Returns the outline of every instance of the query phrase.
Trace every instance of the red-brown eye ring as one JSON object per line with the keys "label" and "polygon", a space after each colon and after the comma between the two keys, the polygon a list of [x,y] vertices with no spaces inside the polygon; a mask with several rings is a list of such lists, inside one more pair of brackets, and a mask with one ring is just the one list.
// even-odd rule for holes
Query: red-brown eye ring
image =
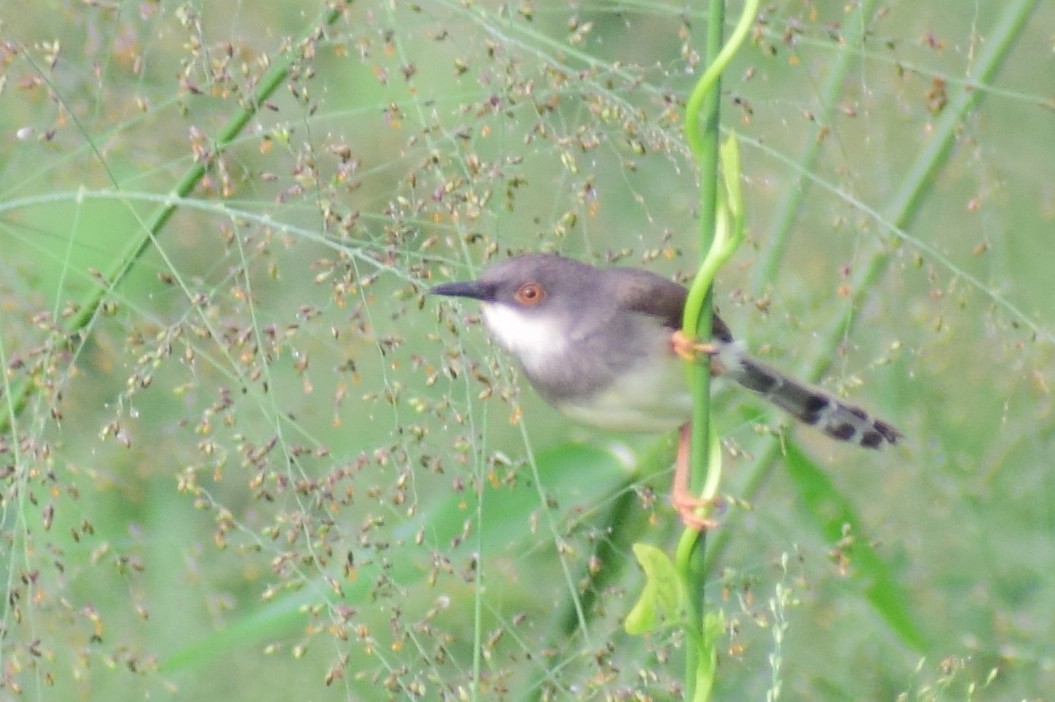
{"label": "red-brown eye ring", "polygon": [[514,296],[516,302],[523,306],[531,306],[536,305],[544,299],[545,293],[543,286],[536,282],[527,282],[519,287]]}

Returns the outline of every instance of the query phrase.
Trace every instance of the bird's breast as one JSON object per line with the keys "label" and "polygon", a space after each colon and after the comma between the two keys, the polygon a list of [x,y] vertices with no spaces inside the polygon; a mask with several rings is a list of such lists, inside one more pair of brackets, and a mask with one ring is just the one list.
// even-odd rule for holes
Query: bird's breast
{"label": "bird's breast", "polygon": [[659,433],[677,428],[692,416],[693,401],[688,386],[683,362],[672,354],[651,357],[646,361],[629,366],[614,376],[607,385],[587,396],[562,398],[557,404],[558,409],[574,420],[610,431],[641,432]]}
{"label": "bird's breast", "polygon": [[648,315],[623,315],[616,322],[571,324],[559,315],[531,314],[497,302],[483,305],[484,320],[495,341],[519,361],[532,385],[544,399],[574,420],[610,431],[661,432],[675,428],[691,417],[692,399],[687,384],[683,362],[674,354],[670,345],[670,330]]}

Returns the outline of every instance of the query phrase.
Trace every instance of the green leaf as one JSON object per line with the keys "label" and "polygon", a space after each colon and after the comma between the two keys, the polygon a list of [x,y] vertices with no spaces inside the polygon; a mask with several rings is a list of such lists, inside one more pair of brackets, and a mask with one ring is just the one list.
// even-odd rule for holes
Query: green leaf
{"label": "green leaf", "polygon": [[626,618],[625,629],[630,635],[642,635],[683,619],[687,596],[684,585],[679,577],[671,560],[662,550],[647,544],[638,543],[633,545],[633,551],[646,576],[646,581],[640,597]]}

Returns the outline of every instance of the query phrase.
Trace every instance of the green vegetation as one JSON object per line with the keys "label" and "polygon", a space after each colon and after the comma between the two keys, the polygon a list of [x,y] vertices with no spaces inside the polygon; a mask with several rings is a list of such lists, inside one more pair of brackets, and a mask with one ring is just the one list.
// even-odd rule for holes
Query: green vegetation
{"label": "green vegetation", "polygon": [[[471,276],[488,259],[541,248],[691,278],[699,262],[697,169],[684,135],[684,105],[701,72],[708,24],[704,7],[651,3],[294,2],[275,3],[27,3],[2,18],[0,90],[0,367],[0,555],[0,699],[677,700],[684,683],[685,632],[662,626],[672,599],[626,623],[646,584],[633,545],[662,579],[682,528],[668,501],[673,437],[610,436],[569,424],[531,394],[474,322],[476,310],[423,296],[432,282]],[[723,446],[723,526],[706,537],[707,633],[717,641],[714,700],[1045,700],[1055,688],[1055,514],[1050,462],[1055,446],[1051,224],[1055,218],[1053,6],[1033,1],[882,3],[770,3],[722,78],[721,121],[739,140],[747,239],[719,273],[713,300],[735,332],[769,363],[813,378],[894,423],[907,440],[881,453],[837,445],[717,382],[710,414]],[[726,8],[727,35],[741,6]]]}

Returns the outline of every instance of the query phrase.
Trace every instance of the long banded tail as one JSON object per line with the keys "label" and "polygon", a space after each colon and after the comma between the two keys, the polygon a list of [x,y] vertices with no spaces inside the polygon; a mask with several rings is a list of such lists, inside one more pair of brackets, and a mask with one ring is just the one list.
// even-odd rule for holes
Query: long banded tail
{"label": "long banded tail", "polygon": [[758,394],[804,423],[816,426],[829,436],[838,440],[856,443],[866,448],[879,448],[886,443],[895,444],[902,434],[890,424],[870,415],[861,408],[844,403],[825,391],[811,387],[787,376],[781,372],[744,354],[734,343],[718,353],[722,373],[746,388]]}

